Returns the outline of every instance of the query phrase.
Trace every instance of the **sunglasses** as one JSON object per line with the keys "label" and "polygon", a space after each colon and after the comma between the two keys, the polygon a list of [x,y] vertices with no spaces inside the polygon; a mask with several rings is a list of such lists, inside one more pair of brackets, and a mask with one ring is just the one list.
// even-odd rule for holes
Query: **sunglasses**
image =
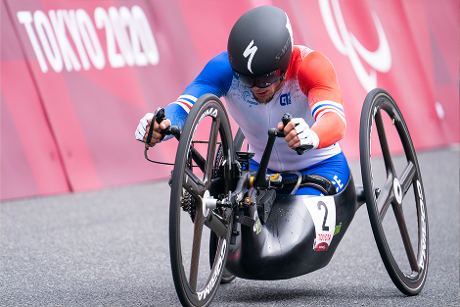
{"label": "sunglasses", "polygon": [[276,70],[265,75],[254,77],[239,74],[235,72],[234,72],[238,80],[243,83],[246,87],[251,88],[255,86],[259,88],[265,88],[284,78],[284,71],[282,70]]}

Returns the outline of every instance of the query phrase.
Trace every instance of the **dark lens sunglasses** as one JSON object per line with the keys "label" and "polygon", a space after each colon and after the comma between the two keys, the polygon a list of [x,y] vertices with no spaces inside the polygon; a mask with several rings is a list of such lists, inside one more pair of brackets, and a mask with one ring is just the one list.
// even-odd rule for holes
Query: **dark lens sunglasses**
{"label": "dark lens sunglasses", "polygon": [[282,70],[277,70],[272,72],[265,75],[254,77],[239,74],[235,72],[235,74],[239,81],[243,83],[246,87],[251,88],[255,86],[259,88],[265,88],[284,78],[284,71]]}

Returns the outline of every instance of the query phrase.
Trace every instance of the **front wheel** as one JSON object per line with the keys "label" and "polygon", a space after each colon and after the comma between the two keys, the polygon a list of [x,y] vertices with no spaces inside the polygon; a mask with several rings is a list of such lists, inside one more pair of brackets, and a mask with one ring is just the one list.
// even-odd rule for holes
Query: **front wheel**
{"label": "front wheel", "polygon": [[[196,101],[189,114],[185,123],[178,147],[172,178],[170,202],[170,216],[169,227],[171,268],[176,291],[183,306],[208,306],[214,296],[222,277],[228,253],[228,243],[231,232],[232,218],[231,209],[217,209],[212,206],[219,194],[225,194],[231,189],[231,168],[234,162],[232,134],[227,114],[220,100],[216,96],[208,94],[201,97]],[[206,255],[209,251],[209,240],[211,233],[216,233],[214,255]],[[216,157],[220,161],[218,169],[214,168]],[[209,268],[209,258],[213,260]]]}
{"label": "front wheel", "polygon": [[425,194],[420,170],[415,151],[409,132],[403,117],[395,101],[385,90],[377,88],[371,91],[366,97],[361,115],[360,128],[360,157],[362,178],[368,212],[375,239],[384,264],[392,280],[399,290],[408,295],[416,295],[421,291],[426,281],[428,267],[429,249],[428,217]]}

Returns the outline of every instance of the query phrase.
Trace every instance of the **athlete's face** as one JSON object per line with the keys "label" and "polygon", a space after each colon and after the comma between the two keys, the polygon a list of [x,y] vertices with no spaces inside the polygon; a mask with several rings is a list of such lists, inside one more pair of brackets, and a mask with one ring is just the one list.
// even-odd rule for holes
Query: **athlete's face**
{"label": "athlete's face", "polygon": [[275,94],[281,87],[284,80],[278,80],[278,81],[265,88],[260,88],[256,86],[252,87],[252,92],[255,99],[258,103],[265,104],[271,101],[273,98]]}

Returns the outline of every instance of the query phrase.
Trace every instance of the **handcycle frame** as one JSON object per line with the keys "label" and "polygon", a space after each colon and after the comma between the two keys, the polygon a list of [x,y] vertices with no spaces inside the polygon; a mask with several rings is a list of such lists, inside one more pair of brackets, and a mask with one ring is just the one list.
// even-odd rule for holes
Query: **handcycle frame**
{"label": "handcycle frame", "polygon": [[[241,148],[244,136],[238,131],[234,143],[226,110],[218,98],[210,94],[204,95],[197,100],[187,118],[181,135],[177,129],[171,129],[179,144],[170,183],[171,187],[169,231],[170,235],[170,256],[172,273],[177,294],[183,306],[209,306],[220,282],[230,282],[236,276],[244,278],[265,280],[290,278],[320,269],[328,264],[360,205],[366,203],[375,239],[385,266],[395,285],[406,295],[415,295],[420,292],[426,281],[429,251],[428,220],[424,190],[420,170],[410,135],[401,113],[392,97],[384,89],[374,89],[367,96],[363,106],[360,125],[360,147],[363,187],[354,185],[351,174],[347,186],[339,194],[324,197],[333,198],[336,210],[336,226],[340,228],[326,251],[314,251],[315,226],[305,203],[307,196],[277,195],[265,223],[257,223],[257,219],[252,219],[252,227],[245,226],[242,220],[258,216],[255,202],[273,187],[266,170],[275,138],[284,135],[276,129],[270,129],[266,148],[257,173],[241,166],[245,164],[235,153]],[[383,224],[390,206],[394,213],[410,267],[409,271],[404,271],[394,259]],[[381,115],[382,111],[386,112],[395,126],[403,146],[407,164],[398,176],[389,148]],[[377,129],[387,177],[381,189],[375,186],[371,156],[371,139],[374,122]],[[415,250],[406,226],[406,218],[403,213],[403,201],[411,185],[414,191],[417,226],[417,240]],[[188,275],[184,266],[181,230],[183,223],[180,212],[185,210],[189,213],[193,224],[190,270]],[[208,146],[204,157],[193,146],[194,133],[205,117],[211,118]],[[202,268],[199,261],[203,231],[210,228],[209,257],[210,271],[204,274],[204,282],[201,286],[198,281]],[[194,166],[202,171],[202,180],[194,171]]]}

